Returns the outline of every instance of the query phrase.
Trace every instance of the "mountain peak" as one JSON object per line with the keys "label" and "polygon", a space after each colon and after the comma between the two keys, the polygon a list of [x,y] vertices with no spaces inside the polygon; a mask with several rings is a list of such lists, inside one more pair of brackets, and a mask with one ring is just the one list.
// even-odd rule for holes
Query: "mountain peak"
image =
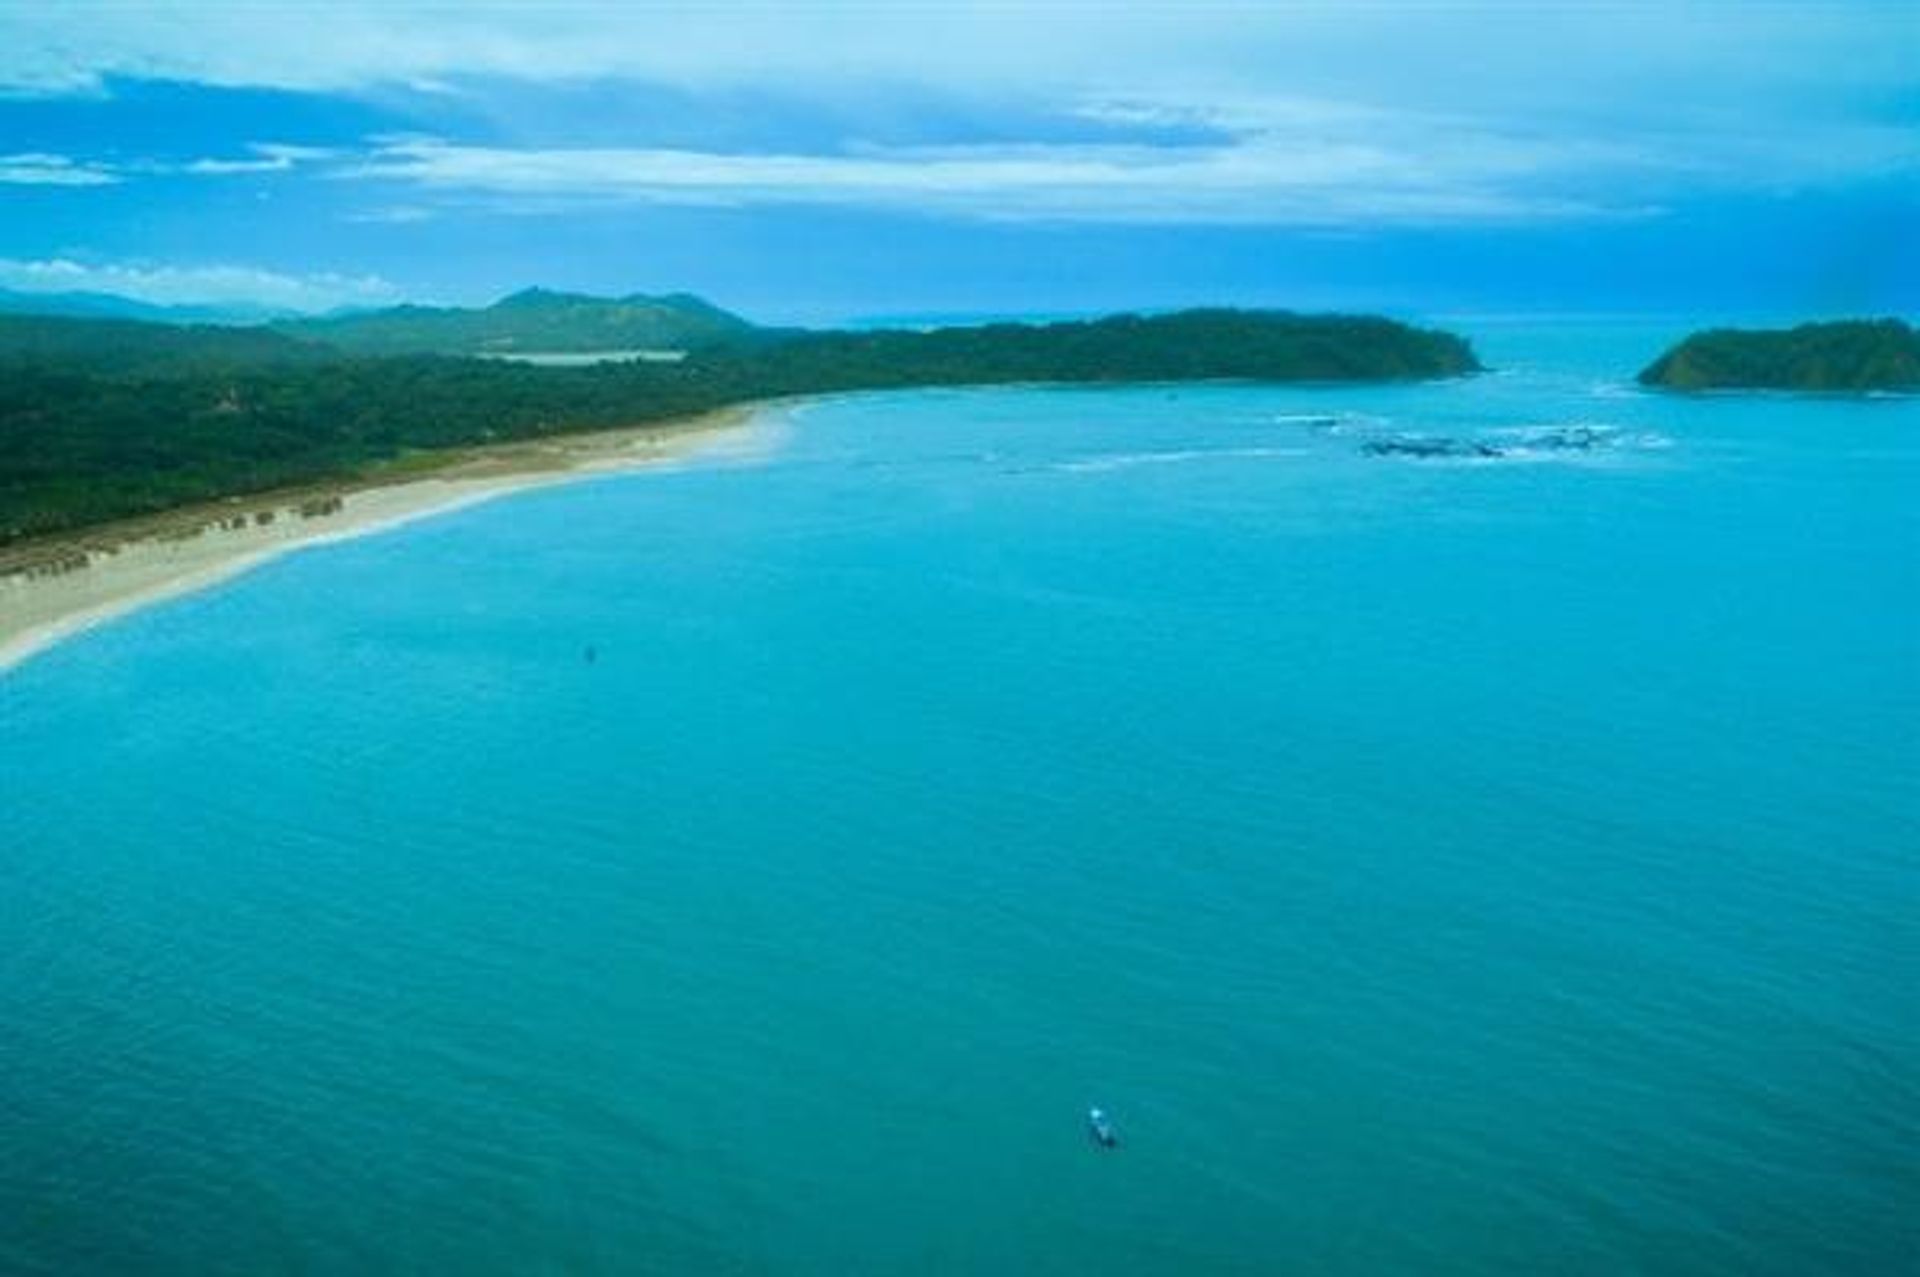
{"label": "mountain peak", "polygon": [[399,308],[281,325],[284,330],[361,353],[497,353],[505,351],[558,352],[640,349],[696,350],[751,337],[758,330],[748,321],[690,294],[609,298],[536,287],[523,288],[481,308]]}
{"label": "mountain peak", "polygon": [[516,291],[501,298],[486,309],[524,308],[551,305],[556,303],[599,300],[585,296],[565,293],[537,286],[532,286]]}

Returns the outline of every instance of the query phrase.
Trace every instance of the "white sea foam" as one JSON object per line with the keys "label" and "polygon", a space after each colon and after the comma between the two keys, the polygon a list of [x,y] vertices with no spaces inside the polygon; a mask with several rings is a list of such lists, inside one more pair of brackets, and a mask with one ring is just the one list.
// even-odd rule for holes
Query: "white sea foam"
{"label": "white sea foam", "polygon": [[1592,384],[1589,388],[1589,393],[1593,398],[1610,400],[1639,399],[1648,397],[1648,392],[1632,382],[1614,381],[1601,381]]}
{"label": "white sea foam", "polygon": [[1386,428],[1391,425],[1391,419],[1370,413],[1350,411],[1328,413],[1288,413],[1275,415],[1267,419],[1270,424],[1303,427],[1328,435],[1341,435]]}
{"label": "white sea foam", "polygon": [[1574,421],[1489,429],[1483,433],[1494,444],[1516,452],[1532,452],[1575,456],[1584,453],[1656,450],[1672,447],[1673,439],[1656,431],[1631,429],[1602,422]]}
{"label": "white sea foam", "polygon": [[1049,468],[1055,471],[1073,473],[1098,473],[1151,465],[1176,464],[1195,461],[1272,459],[1307,455],[1306,450],[1292,448],[1246,447],[1223,449],[1192,449],[1100,454],[1058,463]]}
{"label": "white sea foam", "polygon": [[1672,439],[1655,431],[1629,429],[1605,423],[1573,421],[1490,428],[1454,435],[1404,433],[1371,440],[1364,449],[1374,455],[1426,465],[1477,466],[1533,462],[1580,465],[1604,464],[1630,454],[1672,448]]}

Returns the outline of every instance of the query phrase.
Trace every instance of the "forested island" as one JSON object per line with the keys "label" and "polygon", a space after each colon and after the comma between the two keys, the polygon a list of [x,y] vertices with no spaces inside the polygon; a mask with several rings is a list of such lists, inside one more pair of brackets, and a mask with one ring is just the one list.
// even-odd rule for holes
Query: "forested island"
{"label": "forested island", "polygon": [[1920,332],[1897,318],[1813,323],[1782,330],[1719,329],[1693,333],[1638,374],[1641,384],[1675,390],[1761,389],[1819,392],[1858,392],[1876,390],[1920,390]]}
{"label": "forested island", "polygon": [[677,362],[618,361],[564,369],[440,354],[367,355],[275,330],[33,316],[0,316],[0,545],[239,494],[357,477],[382,464],[436,450],[664,421],[731,405],[801,395],[871,389],[1032,382],[1139,382],[1217,379],[1335,381],[1427,379],[1470,374],[1481,366],[1465,339],[1380,318],[1267,311],[1195,310],[1070,322],[907,330],[799,332],[700,318],[737,336],[688,350]]}

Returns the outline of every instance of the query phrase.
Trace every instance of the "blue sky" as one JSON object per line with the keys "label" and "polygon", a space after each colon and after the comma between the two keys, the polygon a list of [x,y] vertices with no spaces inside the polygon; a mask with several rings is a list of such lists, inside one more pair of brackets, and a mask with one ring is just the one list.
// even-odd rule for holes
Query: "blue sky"
{"label": "blue sky", "polygon": [[0,288],[109,290],[160,302],[253,303],[308,309],[409,299],[475,303],[528,284],[607,292],[694,290],[760,318],[816,322],[879,314],[1084,311],[1211,302],[1398,311],[1521,310],[1772,314],[1913,313],[1920,302],[1920,6],[1905,1],[1574,3],[1010,3],[404,4],[50,4],[0,0]]}

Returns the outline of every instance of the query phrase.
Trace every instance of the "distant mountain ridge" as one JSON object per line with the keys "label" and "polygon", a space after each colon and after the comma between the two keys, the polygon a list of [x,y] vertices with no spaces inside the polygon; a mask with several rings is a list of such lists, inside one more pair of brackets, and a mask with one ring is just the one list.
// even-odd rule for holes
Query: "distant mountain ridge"
{"label": "distant mountain ridge", "polygon": [[405,305],[375,311],[276,321],[270,327],[286,335],[323,342],[354,354],[447,354],[474,355],[537,352],[566,353],[643,349],[695,351],[750,341],[767,330],[692,294],[632,295],[612,299],[529,287],[482,308]]}
{"label": "distant mountain ridge", "polygon": [[112,293],[86,291],[34,292],[0,288],[0,313],[7,314],[97,319],[122,319],[165,324],[252,324],[292,317],[295,312],[252,304],[165,304],[148,302]]}

